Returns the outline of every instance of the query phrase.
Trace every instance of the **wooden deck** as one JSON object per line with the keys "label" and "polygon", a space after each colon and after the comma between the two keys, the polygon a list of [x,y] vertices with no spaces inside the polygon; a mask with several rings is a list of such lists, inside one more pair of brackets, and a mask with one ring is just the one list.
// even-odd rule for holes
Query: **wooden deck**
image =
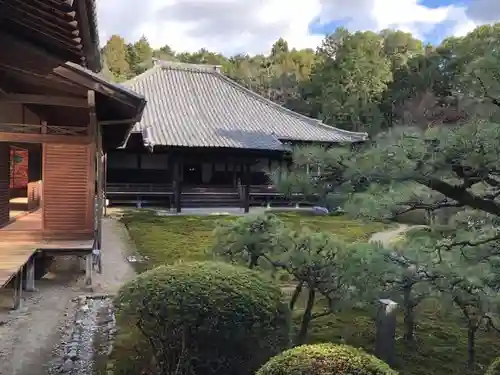
{"label": "wooden deck", "polygon": [[30,258],[37,250],[32,243],[0,243],[0,288],[3,288],[19,271],[28,261]]}
{"label": "wooden deck", "polygon": [[0,229],[0,233],[2,231],[42,231],[42,209],[37,210],[32,212],[26,212],[18,214],[15,218],[13,218],[12,222],[6,226]]}
{"label": "wooden deck", "polygon": [[5,287],[9,282],[22,268],[36,252],[41,251],[51,256],[58,255],[72,255],[82,253],[82,255],[90,253],[93,247],[93,240],[75,241],[53,240],[45,240],[38,242],[20,242],[0,243],[0,288]]}
{"label": "wooden deck", "polygon": [[[73,254],[78,252],[87,253],[91,251],[93,246],[93,240],[45,240],[41,239],[42,235],[42,209],[31,212],[24,212],[17,214],[10,224],[0,229],[0,288],[5,287],[10,281],[24,266],[37,251],[41,251],[55,255]],[[18,236],[21,240],[16,240]],[[25,235],[27,232],[29,236]]]}

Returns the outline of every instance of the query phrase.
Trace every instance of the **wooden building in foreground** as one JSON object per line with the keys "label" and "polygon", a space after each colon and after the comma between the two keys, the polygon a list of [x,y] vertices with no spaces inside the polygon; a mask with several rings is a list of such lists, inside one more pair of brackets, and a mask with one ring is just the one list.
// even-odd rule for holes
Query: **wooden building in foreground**
{"label": "wooden building in foreground", "polygon": [[290,161],[291,146],[303,144],[319,144],[329,146],[338,144],[363,142],[367,138],[367,134],[346,131],[326,125],[319,121],[291,111],[245,88],[222,74],[217,66],[187,64],[171,62],[156,61],[154,67],[127,83],[128,87],[144,96],[148,102],[142,120],[136,124],[125,148],[109,152],[107,156],[107,197],[112,204],[116,202],[149,202],[170,204],[180,211],[182,207],[225,206],[247,207],[251,203],[268,200],[281,196],[270,184],[265,171],[281,169],[286,170]]}
{"label": "wooden building in foreground", "polygon": [[[19,306],[22,288],[33,289],[36,273],[43,274],[45,260],[58,255],[76,254],[86,259],[87,282],[91,283],[92,253],[97,254],[100,247],[104,179],[103,156],[106,151],[118,147],[124,143],[134,123],[139,122],[145,103],[144,98],[120,86],[109,83],[93,72],[101,70],[95,16],[95,4],[93,0],[69,1],[40,0],[35,2],[22,1],[0,2],[0,82],[0,288],[13,285],[15,292],[15,305]],[[23,155],[25,166],[24,182],[13,181],[13,163],[19,162],[19,155]],[[22,150],[21,154],[11,150]]]}

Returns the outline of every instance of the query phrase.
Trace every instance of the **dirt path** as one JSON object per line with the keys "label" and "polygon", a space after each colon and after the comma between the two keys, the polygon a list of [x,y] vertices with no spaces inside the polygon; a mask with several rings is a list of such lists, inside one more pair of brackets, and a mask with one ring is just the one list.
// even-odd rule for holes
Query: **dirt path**
{"label": "dirt path", "polygon": [[[49,361],[64,335],[73,316],[74,306],[73,298],[83,294],[89,294],[84,288],[83,279],[75,261],[62,259],[57,265],[59,269],[47,280],[38,281],[36,285],[38,291],[27,295],[22,309],[12,312],[0,309],[0,375],[46,375],[45,364]],[[119,222],[106,218],[103,222],[103,274],[95,275],[93,291],[99,293],[115,293],[122,284],[134,276],[134,271],[126,260],[126,256],[132,249],[126,230]]]}

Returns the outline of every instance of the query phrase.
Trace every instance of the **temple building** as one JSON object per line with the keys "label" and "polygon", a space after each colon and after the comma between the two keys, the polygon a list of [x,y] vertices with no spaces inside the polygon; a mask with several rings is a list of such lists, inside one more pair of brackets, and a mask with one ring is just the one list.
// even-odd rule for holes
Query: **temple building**
{"label": "temple building", "polygon": [[154,67],[126,83],[127,88],[145,97],[147,104],[140,122],[135,125],[125,147],[109,152],[107,156],[107,196],[111,203],[122,200],[166,202],[179,210],[183,207],[240,205],[247,206],[261,197],[264,201],[280,194],[273,189],[266,172],[270,170],[286,170],[290,162],[290,150],[295,145],[316,144],[320,145],[351,144],[365,141],[368,134],[348,131],[329,126],[318,120],[298,114],[251,91],[222,74],[219,66],[156,61]]}

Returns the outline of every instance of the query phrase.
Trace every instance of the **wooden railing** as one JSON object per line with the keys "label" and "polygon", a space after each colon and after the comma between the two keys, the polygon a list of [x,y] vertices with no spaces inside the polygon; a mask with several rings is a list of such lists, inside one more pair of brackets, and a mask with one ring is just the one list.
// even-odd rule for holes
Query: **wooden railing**
{"label": "wooden railing", "polygon": [[[140,183],[108,183],[105,191],[109,194],[137,194],[146,193],[169,194],[174,194],[174,186],[170,184]],[[243,198],[244,192],[244,187],[239,179],[238,180],[236,189],[230,186],[185,186],[181,189],[183,194],[233,194],[237,193],[240,198]],[[277,190],[276,186],[270,185],[250,185],[249,196],[284,196],[285,194]],[[293,196],[301,196],[301,193],[294,193]]]}
{"label": "wooden railing", "polygon": [[278,191],[274,185],[251,185],[250,188],[250,195],[283,195]]}
{"label": "wooden railing", "polygon": [[[253,196],[268,196],[285,197],[286,195],[287,194],[281,192],[273,185],[251,185],[250,190],[250,195]],[[292,193],[291,196],[295,197],[299,197],[304,195],[301,193]]]}
{"label": "wooden railing", "polygon": [[106,186],[106,192],[108,195],[119,194],[173,194],[173,184],[159,184],[137,183],[108,183]]}
{"label": "wooden railing", "polygon": [[88,131],[87,127],[68,126],[50,125],[29,124],[19,123],[10,123],[0,122],[0,132],[31,134],[61,135],[78,136],[83,136],[87,135]]}
{"label": "wooden railing", "polygon": [[183,194],[205,195],[233,195],[237,193],[237,189],[232,186],[224,185],[210,185],[194,186],[184,185],[182,191]]}

